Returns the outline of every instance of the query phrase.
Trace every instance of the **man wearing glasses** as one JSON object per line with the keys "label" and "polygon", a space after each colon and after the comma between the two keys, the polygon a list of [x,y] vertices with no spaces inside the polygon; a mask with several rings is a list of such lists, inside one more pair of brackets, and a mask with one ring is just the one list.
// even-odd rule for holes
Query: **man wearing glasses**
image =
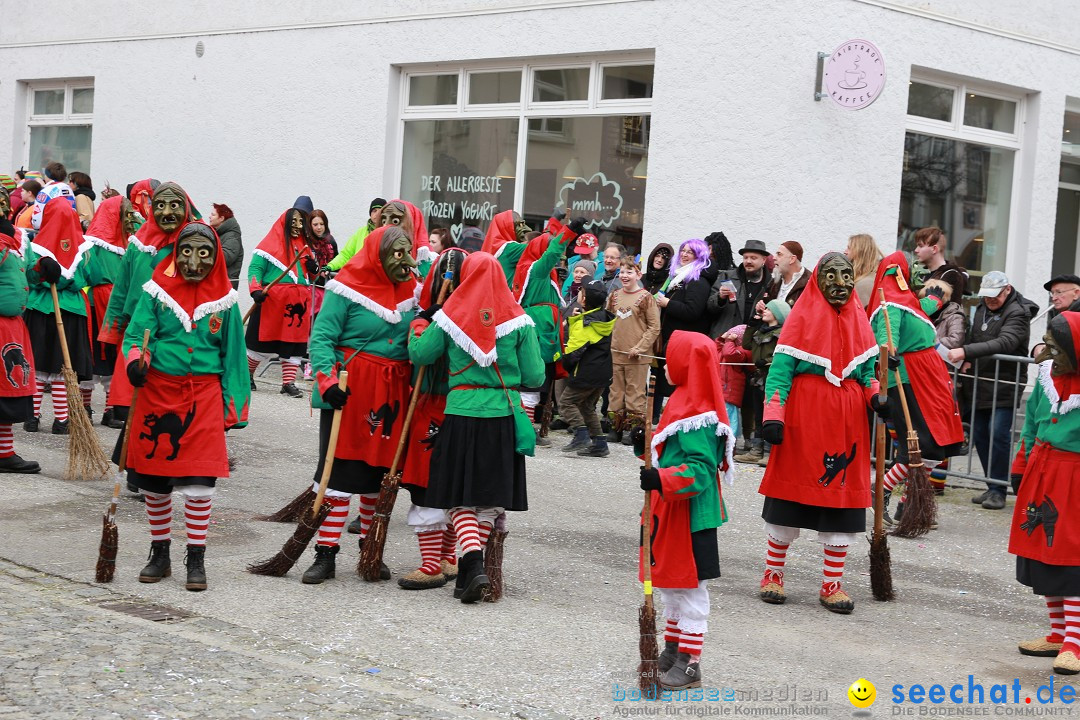
{"label": "man wearing glasses", "polygon": [[1063,274],[1055,277],[1045,284],[1044,288],[1049,291],[1052,307],[1049,313],[1048,320],[1065,311],[1080,311],[1080,277],[1072,274]]}

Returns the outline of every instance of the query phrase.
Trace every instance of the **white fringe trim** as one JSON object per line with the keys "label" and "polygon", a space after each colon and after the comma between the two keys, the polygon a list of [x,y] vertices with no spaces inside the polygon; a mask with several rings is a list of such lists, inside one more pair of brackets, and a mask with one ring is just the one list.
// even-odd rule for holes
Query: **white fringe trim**
{"label": "white fringe trim", "polygon": [[84,235],[84,238],[88,241],[92,242],[95,246],[99,247],[105,250],[121,256],[125,253],[126,248],[121,248],[95,236],[88,235]]}
{"label": "white fringe trim", "polygon": [[[256,249],[253,253],[254,256],[258,256],[263,258],[282,271],[286,271],[288,267],[272,255],[262,250]],[[287,275],[294,283],[300,282],[294,270],[288,270]]]}
{"label": "white fringe trim", "polygon": [[[451,318],[441,309],[433,316],[432,321],[442,329],[453,340],[455,344],[472,357],[480,367],[488,367],[498,360],[497,347],[493,347],[490,352],[483,352],[470,337],[456,325]],[[496,326],[496,339],[503,337],[522,327],[535,325],[533,321],[526,313]]]}
{"label": "white fringe trim", "polygon": [[826,379],[835,386],[840,386],[842,380],[847,378],[856,368],[868,359],[877,355],[878,351],[877,346],[873,346],[856,357],[844,368],[839,378],[831,372],[831,362],[826,358],[806,352],[788,345],[778,344],[773,352],[783,354],[805,361],[823,368]]}
{"label": "white fringe trim", "polygon": [[326,290],[345,298],[363,307],[388,323],[396,324],[402,321],[402,312],[408,312],[417,306],[416,294],[398,304],[396,308],[392,310],[383,306],[359,292],[336,280],[331,280],[324,285]]}
{"label": "white fringe trim", "polygon": [[936,329],[934,325],[929,319],[907,307],[900,304],[886,301],[888,302],[879,305],[871,314],[869,320],[871,323],[883,306],[892,307],[909,314],[921,322],[925,323],[930,329],[936,333]]}
{"label": "white fringe trim", "polygon": [[70,266],[65,268],[51,251],[42,246],[32,242],[30,246],[39,257],[48,257],[61,264],[61,276],[69,280],[73,278],[79,264],[87,252],[93,247],[93,243],[88,240],[84,240],[84,242],[79,246],[75,256]]}
{"label": "white fringe trim", "polygon": [[143,244],[135,235],[129,236],[129,246],[134,246],[140,251],[147,253],[151,255],[156,255],[157,251],[155,247]]}
{"label": "white fringe trim", "polygon": [[1052,407],[1051,412],[1058,415],[1063,415],[1080,407],[1080,394],[1074,394],[1067,400],[1062,402],[1053,381],[1051,370],[1052,361],[1045,361],[1039,364],[1039,382]]}
{"label": "white fringe trim", "polygon": [[230,289],[228,293],[220,299],[202,304],[196,307],[193,316],[189,316],[185,310],[159,285],[153,280],[149,280],[141,287],[147,294],[161,302],[169,308],[181,323],[187,333],[191,333],[195,322],[212,313],[225,311],[237,303],[238,296],[235,290]]}
{"label": "white fringe trim", "polygon": [[733,453],[736,441],[730,426],[720,422],[717,414],[714,410],[708,412],[682,419],[669,424],[659,432],[653,435],[651,449],[652,463],[654,467],[659,467],[659,458],[657,448],[674,434],[681,432],[689,432],[715,425],[715,436],[725,436],[725,458],[727,469],[724,473],[724,483],[730,487],[734,486],[734,464]]}

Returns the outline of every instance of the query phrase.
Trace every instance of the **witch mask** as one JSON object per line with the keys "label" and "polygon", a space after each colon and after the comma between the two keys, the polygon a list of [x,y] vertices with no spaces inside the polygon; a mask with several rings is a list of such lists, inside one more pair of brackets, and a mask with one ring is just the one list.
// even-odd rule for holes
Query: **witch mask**
{"label": "witch mask", "polygon": [[401,283],[406,281],[413,276],[413,270],[417,265],[411,256],[412,242],[400,227],[392,227],[384,232],[380,249],[380,259],[387,276],[392,282]]}
{"label": "witch mask", "polygon": [[821,262],[817,272],[816,279],[818,286],[826,300],[837,309],[844,305],[850,298],[853,291],[855,282],[853,266],[845,256],[839,253],[830,253]]}
{"label": "witch mask", "polygon": [[1040,363],[1048,360],[1052,360],[1051,375],[1060,376],[1076,373],[1078,368],[1076,353],[1069,326],[1064,317],[1057,316],[1048,323],[1048,328],[1043,338],[1044,346],[1034,358],[1036,362]]}
{"label": "witch mask", "polygon": [[217,244],[213,238],[208,237],[200,232],[193,232],[180,238],[177,245],[177,254],[176,265],[180,275],[185,280],[192,283],[201,281],[208,276],[214,265],[217,253]]}
{"label": "witch mask", "polygon": [[173,186],[167,184],[160,186],[154,194],[152,200],[152,212],[154,221],[163,233],[170,234],[177,230],[184,221],[187,215],[187,201],[183,194]]}

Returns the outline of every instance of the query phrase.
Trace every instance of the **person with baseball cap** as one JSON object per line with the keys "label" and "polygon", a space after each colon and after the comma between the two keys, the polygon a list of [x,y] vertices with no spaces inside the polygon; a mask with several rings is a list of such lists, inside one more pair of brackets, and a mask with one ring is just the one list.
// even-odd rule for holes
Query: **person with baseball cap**
{"label": "person with baseball cap", "polygon": [[564,296],[566,296],[573,281],[574,269],[576,264],[582,260],[592,261],[595,265],[592,280],[602,280],[605,269],[603,263],[598,260],[600,242],[596,235],[586,232],[578,235],[574,247],[573,254],[568,261],[568,274],[561,289]]}

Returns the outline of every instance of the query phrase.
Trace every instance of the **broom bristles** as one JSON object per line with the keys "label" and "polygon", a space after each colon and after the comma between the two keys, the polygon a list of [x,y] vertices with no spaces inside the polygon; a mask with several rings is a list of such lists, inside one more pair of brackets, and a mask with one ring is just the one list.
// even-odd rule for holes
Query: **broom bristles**
{"label": "broom bristles", "polygon": [[904,503],[904,511],[896,528],[892,534],[904,538],[915,538],[926,534],[936,519],[936,500],[929,479],[929,473],[918,453],[913,453],[909,450],[909,466]]}
{"label": "broom bristles", "polygon": [[309,511],[303,514],[293,534],[276,555],[265,561],[247,566],[247,571],[253,574],[276,577],[283,577],[300,558],[321,525],[331,510],[331,504],[323,503],[314,517]]}
{"label": "broom bristles", "polygon": [[116,559],[118,547],[118,529],[107,513],[103,517],[103,529],[95,575],[95,581],[99,583],[110,583],[114,577]]}
{"label": "broom bristles", "polygon": [[869,552],[871,588],[874,599],[880,601],[892,601],[895,596],[892,582],[890,553],[887,541],[887,536],[883,533],[873,535],[870,539],[870,548]]}
{"label": "broom bristles", "polygon": [[309,486],[299,495],[273,514],[260,516],[256,516],[255,520],[270,522],[290,523],[299,521],[302,515],[309,511],[317,494]]}
{"label": "broom bristles", "polygon": [[484,557],[485,573],[489,580],[489,585],[483,596],[483,602],[497,602],[503,596],[503,573],[502,566],[504,553],[505,541],[508,531],[498,528],[498,523],[489,537]]}
{"label": "broom bristles", "polygon": [[62,371],[67,397],[69,421],[69,434],[70,438],[68,459],[65,476],[66,480],[91,480],[103,478],[109,472],[110,464],[103,450],[100,441],[82,404],[78,379],[74,371],[65,366]]}
{"label": "broom bristles", "polygon": [[639,646],[640,661],[638,668],[638,684],[644,698],[651,699],[658,699],[660,690],[658,663],[659,650],[656,638],[656,627],[655,608],[646,602],[639,609],[639,629],[640,633]]}
{"label": "broom bristles", "polygon": [[400,472],[391,477],[388,473],[384,478],[376,504],[373,518],[367,534],[361,545],[361,551],[357,566],[357,574],[367,582],[379,581],[388,529],[388,524],[396,499]]}

